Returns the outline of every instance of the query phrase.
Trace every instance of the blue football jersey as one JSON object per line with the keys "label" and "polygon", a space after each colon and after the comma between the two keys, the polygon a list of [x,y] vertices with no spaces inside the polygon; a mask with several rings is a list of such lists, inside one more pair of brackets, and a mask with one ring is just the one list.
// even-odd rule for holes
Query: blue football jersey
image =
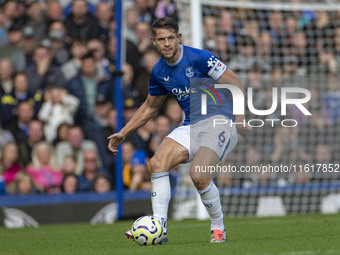
{"label": "blue football jersey", "polygon": [[[165,95],[169,93],[174,96],[185,114],[185,118],[183,126],[211,116],[219,114],[226,116],[233,120],[235,119],[233,113],[233,100],[230,91],[225,89],[214,89],[214,84],[209,84],[208,80],[216,83],[228,67],[221,62],[217,57],[208,51],[181,45],[181,54],[178,60],[174,63],[168,63],[163,56],[154,67],[150,77],[149,95],[156,96]],[[200,94],[208,92],[210,96],[207,97],[207,113],[204,115],[201,114],[201,99]],[[199,81],[206,81],[201,84],[202,89],[198,89],[196,84],[194,88],[194,80]],[[196,115],[190,117],[190,113]]]}

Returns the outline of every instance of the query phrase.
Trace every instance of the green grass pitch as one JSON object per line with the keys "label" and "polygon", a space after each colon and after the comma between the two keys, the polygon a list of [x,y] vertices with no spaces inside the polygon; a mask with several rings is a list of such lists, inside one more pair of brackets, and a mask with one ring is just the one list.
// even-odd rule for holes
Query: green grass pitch
{"label": "green grass pitch", "polygon": [[131,240],[127,240],[123,234],[131,225],[133,221],[120,221],[110,225],[103,224],[94,226],[87,224],[50,225],[37,228],[11,229],[0,228],[0,254],[13,255],[44,254],[79,254],[83,255],[90,254],[103,255],[107,254],[114,255],[126,254],[141,255],[159,254],[163,255],[176,254],[212,255],[216,254],[249,255],[270,255],[274,254],[285,255],[315,255],[340,254],[340,214],[331,215],[301,215],[281,217],[257,218],[225,218],[228,235],[228,243],[210,244],[209,222],[193,220],[175,221],[171,220],[168,222],[169,240],[168,244],[161,246],[139,246]]}

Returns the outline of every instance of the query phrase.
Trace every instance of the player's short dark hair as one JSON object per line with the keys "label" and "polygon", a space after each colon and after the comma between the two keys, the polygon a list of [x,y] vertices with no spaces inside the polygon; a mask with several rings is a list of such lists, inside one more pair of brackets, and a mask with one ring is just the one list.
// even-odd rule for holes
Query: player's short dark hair
{"label": "player's short dark hair", "polygon": [[152,27],[152,35],[155,36],[156,36],[156,30],[159,29],[167,29],[171,30],[177,34],[178,34],[179,28],[178,23],[173,19],[169,17],[162,17],[164,18],[157,19],[153,22]]}

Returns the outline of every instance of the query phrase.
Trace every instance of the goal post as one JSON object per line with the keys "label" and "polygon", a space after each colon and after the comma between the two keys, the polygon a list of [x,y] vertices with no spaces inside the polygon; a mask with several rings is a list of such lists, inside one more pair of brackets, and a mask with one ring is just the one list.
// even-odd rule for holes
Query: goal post
{"label": "goal post", "polygon": [[[180,21],[180,29],[183,34],[183,43],[194,47],[209,50],[230,67],[240,78],[247,88],[253,88],[253,104],[256,109],[270,109],[273,97],[273,88],[278,88],[280,101],[282,88],[303,88],[311,92],[311,99],[302,105],[311,112],[312,116],[305,116],[297,107],[289,106],[286,115],[281,115],[280,108],[269,116],[257,116],[247,112],[247,120],[256,120],[249,123],[254,125],[251,135],[246,139],[240,138],[237,146],[222,165],[223,172],[213,174],[213,179],[220,190],[224,216],[262,216],[313,213],[340,213],[340,76],[340,3],[333,1],[274,1],[176,0],[176,4],[179,11]],[[180,168],[172,216],[177,219],[190,218],[203,218],[202,209],[196,190],[187,180],[188,165]],[[302,97],[297,93],[292,93],[291,98]],[[288,120],[293,120],[295,126],[289,127]],[[256,127],[263,123],[263,127]]]}

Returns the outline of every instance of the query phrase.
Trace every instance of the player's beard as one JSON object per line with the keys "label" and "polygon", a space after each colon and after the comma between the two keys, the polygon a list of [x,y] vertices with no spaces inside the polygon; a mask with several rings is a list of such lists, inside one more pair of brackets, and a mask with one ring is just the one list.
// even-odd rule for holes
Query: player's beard
{"label": "player's beard", "polygon": [[173,51],[170,57],[166,56],[163,51],[160,51],[162,55],[166,60],[170,60],[174,58],[178,50],[178,44],[176,43],[173,48]]}

